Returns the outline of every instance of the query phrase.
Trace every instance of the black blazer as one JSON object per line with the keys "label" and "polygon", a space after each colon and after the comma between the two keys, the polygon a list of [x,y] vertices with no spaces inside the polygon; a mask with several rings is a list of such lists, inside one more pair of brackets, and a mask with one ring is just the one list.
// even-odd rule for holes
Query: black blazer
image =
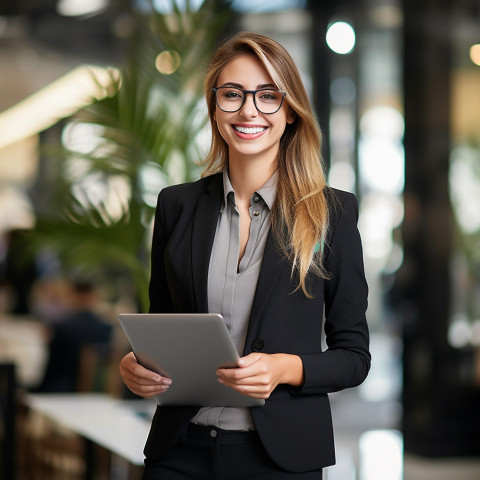
{"label": "black blazer", "polygon": [[[358,209],[356,198],[350,193],[329,189],[327,194],[331,214],[329,234],[324,249],[325,265],[332,279],[309,278],[308,289],[315,297],[309,300],[297,288],[297,281],[291,278],[291,267],[282,256],[272,234],[268,237],[251,313],[244,352],[287,353],[299,355],[303,361],[305,382],[301,388],[279,384],[263,407],[250,408],[259,437],[266,450],[276,464],[289,471],[298,472],[318,469],[335,463],[333,432],[328,393],[359,385],[366,377],[370,366],[369,337],[365,314],[367,306],[367,286],[364,273],[362,249],[357,227]],[[150,291],[150,312],[207,312],[207,279],[210,255],[223,196],[222,174],[217,174],[195,182],[165,188],[159,194],[153,235]],[[158,459],[176,442],[199,407],[163,407],[157,408],[145,449],[146,458]],[[328,348],[322,351],[323,329]]]}

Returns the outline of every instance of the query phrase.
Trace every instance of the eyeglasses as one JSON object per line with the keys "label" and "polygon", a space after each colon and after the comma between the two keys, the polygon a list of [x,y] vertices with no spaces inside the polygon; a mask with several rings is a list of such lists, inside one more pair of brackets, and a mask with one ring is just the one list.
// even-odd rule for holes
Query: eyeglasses
{"label": "eyeglasses", "polygon": [[255,107],[260,113],[267,114],[274,114],[281,108],[286,92],[284,92],[268,88],[256,90],[245,90],[227,86],[213,88],[212,91],[216,96],[216,102],[219,108],[225,112],[231,113],[239,111],[243,106],[245,102],[247,94],[252,94]]}

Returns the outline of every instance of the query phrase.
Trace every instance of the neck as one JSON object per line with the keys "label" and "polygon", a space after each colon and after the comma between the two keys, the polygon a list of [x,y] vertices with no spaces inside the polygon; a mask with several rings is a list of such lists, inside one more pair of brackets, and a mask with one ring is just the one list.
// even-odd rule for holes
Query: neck
{"label": "neck", "polygon": [[249,202],[252,194],[263,186],[273,174],[276,168],[276,161],[267,163],[263,162],[240,162],[229,160],[229,175],[230,181],[235,191],[236,202]]}

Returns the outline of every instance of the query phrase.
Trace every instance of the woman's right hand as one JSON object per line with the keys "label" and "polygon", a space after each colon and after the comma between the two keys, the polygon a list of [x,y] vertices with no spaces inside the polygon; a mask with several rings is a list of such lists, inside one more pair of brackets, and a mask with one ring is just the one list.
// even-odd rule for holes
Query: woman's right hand
{"label": "woman's right hand", "polygon": [[170,378],[161,376],[161,375],[145,368],[139,364],[133,352],[130,352],[121,360],[119,370],[125,384],[134,394],[144,397],[151,397],[163,393],[168,389],[172,382]]}

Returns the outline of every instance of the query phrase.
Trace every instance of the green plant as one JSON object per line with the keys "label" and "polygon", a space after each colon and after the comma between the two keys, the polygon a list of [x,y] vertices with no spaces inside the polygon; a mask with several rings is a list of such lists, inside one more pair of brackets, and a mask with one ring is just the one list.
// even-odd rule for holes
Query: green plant
{"label": "green plant", "polygon": [[64,148],[57,168],[49,186],[51,204],[46,213],[40,215],[32,239],[37,248],[51,248],[57,253],[66,269],[75,268],[97,273],[111,279],[127,276],[133,280],[136,297],[142,310],[148,307],[148,260],[156,193],[166,185],[197,178],[200,172],[196,162],[202,155],[197,139],[205,128],[206,110],[202,101],[203,69],[213,52],[217,38],[225,28],[231,12],[229,2],[218,0],[207,0],[197,9],[191,8],[189,0],[181,10],[176,1],[172,0],[172,13],[163,16],[152,8],[149,14],[139,15],[126,64],[118,75],[112,70],[109,95],[102,100],[96,101],[75,115],[69,128],[88,127],[95,140],[92,147]]}

